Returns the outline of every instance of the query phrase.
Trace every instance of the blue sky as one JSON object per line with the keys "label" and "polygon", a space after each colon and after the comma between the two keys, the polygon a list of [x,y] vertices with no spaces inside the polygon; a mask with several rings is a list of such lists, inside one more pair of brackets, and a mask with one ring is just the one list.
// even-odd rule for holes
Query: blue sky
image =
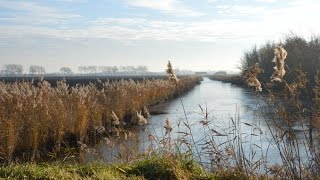
{"label": "blue sky", "polygon": [[277,41],[284,37],[287,33],[293,32],[307,38],[320,32],[320,25],[317,21],[320,17],[320,1],[316,0],[213,0],[87,0],[52,0],[48,1],[40,0],[0,0],[0,65],[12,63],[23,64],[26,68],[32,64],[45,66],[48,72],[56,72],[61,66],[70,66],[75,72],[78,66],[85,65],[147,65],[151,71],[163,71],[168,60],[172,61],[175,67],[197,71],[218,70],[235,70],[244,51],[250,48],[255,44],[262,45],[266,40]]}

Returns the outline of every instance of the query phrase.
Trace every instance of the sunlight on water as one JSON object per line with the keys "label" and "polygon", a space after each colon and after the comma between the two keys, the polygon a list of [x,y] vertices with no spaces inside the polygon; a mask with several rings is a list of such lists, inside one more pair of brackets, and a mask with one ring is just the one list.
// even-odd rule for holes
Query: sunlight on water
{"label": "sunlight on water", "polygon": [[[153,108],[165,113],[164,114],[154,115],[151,117],[147,126],[134,128],[135,133],[138,134],[137,140],[140,144],[135,146],[135,143],[130,141],[123,143],[121,139],[116,139],[112,148],[104,143],[97,145],[101,155],[105,161],[113,162],[118,160],[121,149],[127,148],[132,150],[136,149],[140,152],[144,152],[150,145],[148,138],[149,132],[160,139],[165,136],[165,131],[164,127],[166,118],[169,118],[173,129],[170,136],[173,140],[178,138],[182,135],[176,132],[188,131],[187,127],[181,123],[186,120],[183,107],[184,106],[187,117],[190,123],[193,136],[201,155],[198,159],[200,158],[203,163],[208,164],[214,158],[212,154],[205,153],[209,150],[204,146],[205,132],[204,126],[199,122],[204,120],[205,115],[201,113],[201,108],[205,111],[207,108],[209,124],[208,128],[213,129],[222,134],[227,136],[216,136],[215,140],[217,144],[223,144],[220,148],[222,151],[228,145],[227,141],[236,136],[231,134],[234,132],[229,128],[233,125],[232,120],[240,121],[239,132],[242,138],[244,153],[254,161],[263,158],[269,164],[282,163],[276,146],[272,142],[272,138],[267,123],[271,123],[271,119],[276,117],[265,105],[262,96],[251,90],[225,83],[204,78],[203,82],[188,93],[181,95],[182,104],[179,98],[173,100],[153,107]],[[298,137],[304,138],[304,131],[301,131],[300,136],[298,132]],[[180,122],[180,127],[177,126]],[[254,156],[252,151],[255,151]]]}

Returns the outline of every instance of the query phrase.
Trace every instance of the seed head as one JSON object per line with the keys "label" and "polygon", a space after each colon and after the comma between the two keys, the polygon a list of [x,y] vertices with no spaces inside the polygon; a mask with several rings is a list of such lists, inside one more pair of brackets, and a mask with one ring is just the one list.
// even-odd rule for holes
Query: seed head
{"label": "seed head", "polygon": [[169,60],[167,66],[168,69],[166,71],[168,75],[168,78],[170,82],[176,85],[178,84],[179,80],[175,74],[173,70],[172,65]]}
{"label": "seed head", "polygon": [[120,124],[119,118],[117,116],[114,112],[113,110],[111,116],[112,119],[111,124],[116,126]]}
{"label": "seed head", "polygon": [[245,82],[246,82],[248,86],[252,86],[255,87],[256,91],[261,92],[262,90],[261,84],[257,78],[258,74],[262,72],[263,70],[260,68],[258,63],[257,63],[251,67],[250,70],[245,70],[244,73],[243,78],[244,76]]}
{"label": "seed head", "polygon": [[276,66],[275,65],[274,70],[275,70],[271,77],[271,81],[277,81],[281,82],[286,72],[284,68],[285,64],[285,60],[287,56],[287,52],[282,46],[281,44],[274,49],[274,53],[275,55],[272,61],[273,62],[274,62]]}
{"label": "seed head", "polygon": [[136,111],[136,113],[138,120],[138,125],[146,125],[148,123],[146,119],[142,116],[141,111],[139,112]]}
{"label": "seed head", "polygon": [[170,124],[170,123],[168,116],[166,119],[166,123],[164,127],[166,131],[165,134],[166,135],[172,131],[172,128]]}

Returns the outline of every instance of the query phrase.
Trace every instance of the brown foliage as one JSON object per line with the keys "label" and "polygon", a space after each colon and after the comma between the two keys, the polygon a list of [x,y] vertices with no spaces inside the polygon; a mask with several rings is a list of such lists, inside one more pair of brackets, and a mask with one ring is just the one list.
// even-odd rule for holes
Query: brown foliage
{"label": "brown foliage", "polygon": [[106,127],[106,129],[110,129],[114,121],[115,115],[118,117],[120,122],[132,123],[130,117],[147,107],[161,102],[178,94],[191,88],[199,82],[199,77],[186,77],[180,79],[178,87],[167,80],[145,80],[136,82],[132,80],[123,80],[116,82],[104,82],[100,88],[92,84],[86,85],[78,85],[71,87],[63,81],[57,82],[57,86],[53,87],[46,81],[36,84],[32,82],[20,82],[10,83],[0,82],[0,159],[10,160],[15,156],[24,156],[32,159],[42,157],[49,152],[56,151],[62,146],[69,146],[77,143],[67,141],[79,141],[86,142],[88,131],[94,127]]}

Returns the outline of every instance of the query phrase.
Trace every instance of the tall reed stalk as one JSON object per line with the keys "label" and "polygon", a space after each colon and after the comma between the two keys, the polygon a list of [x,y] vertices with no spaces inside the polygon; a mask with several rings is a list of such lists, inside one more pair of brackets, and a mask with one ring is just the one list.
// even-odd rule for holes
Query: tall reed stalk
{"label": "tall reed stalk", "polygon": [[[36,84],[32,82],[18,82],[10,83],[0,82],[0,155],[1,161],[10,161],[14,159],[33,160],[56,158],[55,156],[63,156],[63,150],[70,148],[77,148],[77,141],[84,143],[91,143],[92,132],[104,129],[111,130],[115,126],[141,124],[142,112],[145,108],[164,101],[179,95],[181,91],[187,91],[198,83],[200,77],[190,77],[181,78],[178,86],[171,83],[167,80],[156,79],[150,80],[145,80],[136,82],[132,80],[122,80],[115,82],[100,82],[99,86],[94,84],[70,86],[65,81],[59,81],[56,86],[52,86],[47,81],[43,81]],[[136,120],[138,113],[140,121]],[[114,115],[118,118],[115,122]]]}

